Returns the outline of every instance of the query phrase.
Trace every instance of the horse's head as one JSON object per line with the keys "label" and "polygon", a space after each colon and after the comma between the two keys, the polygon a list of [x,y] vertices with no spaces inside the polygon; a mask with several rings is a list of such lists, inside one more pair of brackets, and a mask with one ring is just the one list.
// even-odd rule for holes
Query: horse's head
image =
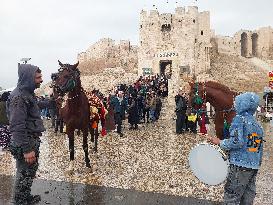
{"label": "horse's head", "polygon": [[189,82],[190,87],[189,98],[189,102],[188,102],[191,107],[197,110],[202,108],[204,101],[206,93],[206,83],[204,82]]}
{"label": "horse's head", "polygon": [[80,83],[80,72],[77,67],[79,63],[79,62],[73,65],[67,64],[63,64],[59,61],[58,60],[60,67],[58,70],[58,73],[54,73],[51,77],[53,82],[54,82],[54,86],[57,90],[60,95],[63,95],[75,89],[77,86],[81,86]]}

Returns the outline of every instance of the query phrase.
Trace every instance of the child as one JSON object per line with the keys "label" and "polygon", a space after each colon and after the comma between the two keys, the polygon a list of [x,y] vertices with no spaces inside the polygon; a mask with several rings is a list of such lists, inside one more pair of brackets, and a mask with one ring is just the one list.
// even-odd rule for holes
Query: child
{"label": "child", "polygon": [[192,111],[190,115],[188,117],[188,127],[190,130],[190,132],[192,132],[196,134],[197,132],[197,116],[196,112]]}

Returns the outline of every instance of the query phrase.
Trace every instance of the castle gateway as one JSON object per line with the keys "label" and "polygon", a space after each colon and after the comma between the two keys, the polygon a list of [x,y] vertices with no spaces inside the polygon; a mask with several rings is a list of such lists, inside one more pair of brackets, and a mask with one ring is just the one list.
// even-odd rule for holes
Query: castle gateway
{"label": "castle gateway", "polygon": [[[170,77],[175,70],[181,73],[197,74],[206,73],[210,67],[210,40],[211,36],[210,25],[210,16],[209,12],[198,12],[198,7],[188,7],[188,12],[182,7],[177,7],[174,14],[167,13],[161,14],[156,10],[152,10],[149,12],[142,10],[140,17],[140,45],[138,55],[138,74],[141,75],[149,73],[154,74],[165,74]],[[146,71],[150,69],[150,73]]]}

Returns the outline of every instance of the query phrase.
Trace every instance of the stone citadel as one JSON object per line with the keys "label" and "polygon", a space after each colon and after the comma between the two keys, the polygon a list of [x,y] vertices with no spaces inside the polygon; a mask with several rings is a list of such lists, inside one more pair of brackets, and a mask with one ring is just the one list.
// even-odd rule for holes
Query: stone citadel
{"label": "stone citadel", "polygon": [[[216,35],[210,24],[210,11],[204,11],[200,12],[196,6],[191,6],[187,7],[177,7],[174,13],[161,13],[157,10],[152,10],[148,11],[144,10],[140,11],[139,32],[139,45],[132,45],[129,40],[122,40],[118,43],[109,38],[104,38],[92,45],[84,52],[78,54],[81,72],[85,75],[89,75],[103,70],[107,68],[121,67],[127,72],[137,73],[139,75],[164,73],[168,75],[170,80],[170,91],[172,91],[172,85],[174,85],[173,89],[174,93],[187,77],[194,75],[201,79],[209,79],[228,81],[234,77],[225,78],[226,74],[223,72],[232,68],[246,71],[243,76],[238,75],[236,80],[239,81],[249,78],[252,84],[252,77],[264,78],[258,87],[263,87],[266,80],[266,67],[272,67],[273,61],[273,29],[269,26],[252,31],[244,30],[237,31],[233,37]],[[214,76],[216,72],[224,78],[222,80]],[[238,87],[237,84],[234,88]]]}

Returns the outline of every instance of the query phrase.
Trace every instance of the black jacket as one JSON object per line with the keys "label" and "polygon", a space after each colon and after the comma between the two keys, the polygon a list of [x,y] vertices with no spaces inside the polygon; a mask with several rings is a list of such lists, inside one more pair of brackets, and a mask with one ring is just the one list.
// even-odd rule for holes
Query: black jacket
{"label": "black jacket", "polygon": [[177,95],[175,97],[176,107],[176,111],[186,111],[187,109],[187,101],[183,96]]}
{"label": "black jacket", "polygon": [[7,103],[9,123],[10,125],[10,130],[12,134],[11,144],[18,147],[22,149],[23,153],[27,153],[33,150],[35,145],[35,137],[39,136],[45,129],[42,120],[40,116],[40,109],[38,103],[34,94],[35,87],[35,83],[34,79],[36,70],[37,71],[38,67],[28,64],[18,64],[18,72],[19,78],[17,86],[12,92]]}

